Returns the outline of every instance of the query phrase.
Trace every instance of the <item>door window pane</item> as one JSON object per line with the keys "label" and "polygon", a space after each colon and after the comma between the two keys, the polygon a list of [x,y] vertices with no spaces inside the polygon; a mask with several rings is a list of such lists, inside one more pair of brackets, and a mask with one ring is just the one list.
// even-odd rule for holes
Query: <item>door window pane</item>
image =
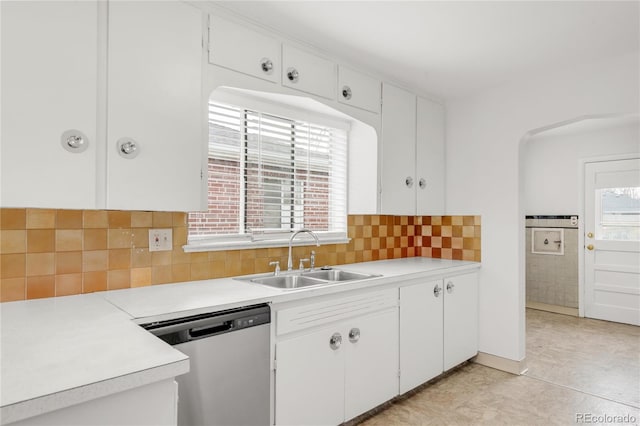
{"label": "door window pane", "polygon": [[640,241],[640,187],[621,187],[619,188],[606,188],[596,190],[596,239],[605,240]]}

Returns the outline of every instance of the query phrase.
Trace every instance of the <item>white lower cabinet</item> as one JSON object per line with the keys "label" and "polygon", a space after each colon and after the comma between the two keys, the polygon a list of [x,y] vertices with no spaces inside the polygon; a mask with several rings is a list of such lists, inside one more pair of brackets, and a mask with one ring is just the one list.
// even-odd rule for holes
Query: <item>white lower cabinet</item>
{"label": "white lower cabinet", "polygon": [[[397,288],[385,292],[386,301],[368,300],[366,295],[360,296],[360,300],[347,301],[346,305],[335,299],[326,305],[331,309],[340,309],[344,312],[364,311],[368,313],[337,321],[313,329],[303,330],[279,337],[276,344],[275,401],[275,424],[280,425],[336,425],[353,418],[395,397],[398,390],[398,325]],[[327,309],[320,305],[315,305],[306,310],[306,318],[312,318],[315,312],[319,313],[317,321],[324,322],[327,317],[319,314]],[[343,313],[334,311],[334,318],[341,318]]]}
{"label": "white lower cabinet", "polygon": [[10,424],[14,426],[85,426],[89,425],[98,426],[127,425],[150,426],[177,426],[177,414],[178,386],[174,379],[168,379],[158,382],[149,384],[110,395],[88,401]]}
{"label": "white lower cabinet", "polygon": [[404,393],[441,374],[443,370],[443,306],[441,293],[442,285],[442,279],[412,285],[400,288],[400,394]]}
{"label": "white lower cabinet", "polygon": [[477,355],[478,349],[478,273],[470,273],[402,287],[400,289],[400,393],[404,393],[426,382],[442,373]]}
{"label": "white lower cabinet", "polygon": [[477,355],[478,351],[478,277],[476,273],[447,277],[443,280],[444,308],[444,331],[443,336],[444,342],[443,346],[444,372]]}

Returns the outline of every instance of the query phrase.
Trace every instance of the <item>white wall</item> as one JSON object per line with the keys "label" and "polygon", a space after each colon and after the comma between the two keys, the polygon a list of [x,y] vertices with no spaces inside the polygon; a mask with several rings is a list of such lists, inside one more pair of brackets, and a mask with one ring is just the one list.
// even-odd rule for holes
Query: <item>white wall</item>
{"label": "white wall", "polygon": [[602,122],[603,127],[591,128],[589,124],[581,124],[563,126],[568,130],[542,132],[527,141],[523,146],[523,206],[526,215],[576,215],[580,210],[579,200],[580,184],[580,160],[617,154],[640,153],[640,128],[637,119],[620,123],[615,120],[595,119],[587,122]]}
{"label": "white wall", "polygon": [[526,132],[586,115],[635,113],[639,111],[639,56],[635,53],[569,69],[556,70],[512,82],[468,98],[449,101],[447,105],[447,196],[446,203],[449,214],[480,214],[482,218],[482,269],[480,279],[479,348],[482,352],[517,361],[525,358],[524,211],[521,205],[520,164],[520,145]]}

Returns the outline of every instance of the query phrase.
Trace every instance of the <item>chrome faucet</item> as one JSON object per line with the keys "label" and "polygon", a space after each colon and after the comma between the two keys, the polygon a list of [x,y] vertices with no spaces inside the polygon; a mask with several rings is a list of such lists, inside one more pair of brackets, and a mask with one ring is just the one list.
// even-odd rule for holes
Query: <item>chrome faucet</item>
{"label": "chrome faucet", "polygon": [[287,269],[288,271],[292,271],[293,269],[292,248],[292,244],[294,239],[298,234],[303,233],[307,233],[313,237],[316,243],[316,246],[320,247],[320,244],[317,236],[313,231],[306,229],[302,229],[298,231],[297,231],[290,237],[288,254]]}

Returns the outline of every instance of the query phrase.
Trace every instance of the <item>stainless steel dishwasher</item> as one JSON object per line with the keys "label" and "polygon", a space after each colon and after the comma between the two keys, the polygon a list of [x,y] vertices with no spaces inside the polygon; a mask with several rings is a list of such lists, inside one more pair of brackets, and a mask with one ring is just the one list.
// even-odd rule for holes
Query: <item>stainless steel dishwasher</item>
{"label": "stainless steel dishwasher", "polygon": [[270,343],[270,309],[267,304],[248,307],[146,324],[141,326],[190,357],[190,373],[177,377],[178,387],[178,426],[251,425],[268,425],[270,420]]}

